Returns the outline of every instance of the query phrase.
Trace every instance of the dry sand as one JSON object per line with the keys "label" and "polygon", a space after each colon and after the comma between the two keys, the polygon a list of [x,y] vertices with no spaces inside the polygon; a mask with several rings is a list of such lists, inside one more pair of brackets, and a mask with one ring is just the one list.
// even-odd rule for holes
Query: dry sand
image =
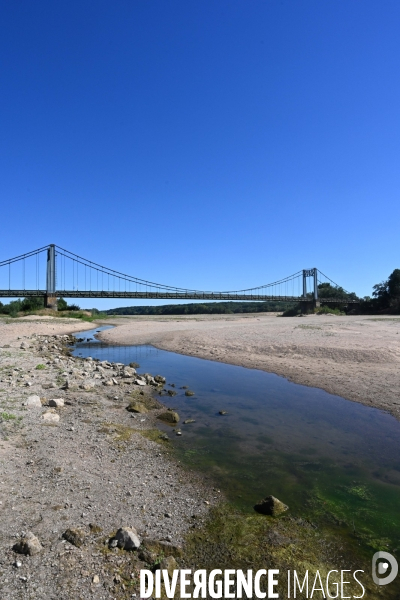
{"label": "dry sand", "polygon": [[101,340],[111,344],[152,344],[158,348],[198,357],[272,372],[285,377],[296,383],[320,388],[353,401],[384,409],[400,420],[400,317],[346,316],[310,316],[299,318],[282,318],[274,314],[259,314],[252,315],[233,315],[154,317],[128,317],[112,319],[118,327],[101,333]]}

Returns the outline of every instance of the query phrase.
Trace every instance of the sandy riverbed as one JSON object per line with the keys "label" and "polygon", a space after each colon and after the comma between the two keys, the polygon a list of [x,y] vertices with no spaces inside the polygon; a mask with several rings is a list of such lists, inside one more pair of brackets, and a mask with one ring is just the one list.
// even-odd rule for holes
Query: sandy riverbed
{"label": "sandy riverbed", "polygon": [[151,344],[159,348],[202,358],[273,372],[297,383],[320,388],[348,399],[387,410],[400,420],[400,317],[346,316],[310,316],[299,318],[282,318],[267,313],[252,315],[222,315],[187,317],[183,316],[165,317],[125,317],[111,320],[118,326],[101,334],[101,340],[111,344]]}

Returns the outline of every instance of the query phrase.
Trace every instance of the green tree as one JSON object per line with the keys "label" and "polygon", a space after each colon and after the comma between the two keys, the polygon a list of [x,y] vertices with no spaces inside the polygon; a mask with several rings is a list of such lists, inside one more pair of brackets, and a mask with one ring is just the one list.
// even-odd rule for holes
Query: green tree
{"label": "green tree", "polygon": [[390,275],[387,280],[373,286],[373,295],[375,299],[375,305],[382,309],[389,309],[397,311],[400,310],[400,269],[395,269]]}
{"label": "green tree", "polygon": [[44,308],[44,298],[42,297],[27,297],[22,300],[20,308],[21,311],[28,312]]}

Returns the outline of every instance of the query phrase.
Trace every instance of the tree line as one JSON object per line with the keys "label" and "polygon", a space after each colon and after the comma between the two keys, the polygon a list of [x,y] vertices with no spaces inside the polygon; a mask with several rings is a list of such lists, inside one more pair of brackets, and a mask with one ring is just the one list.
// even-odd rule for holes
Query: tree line
{"label": "tree line", "polygon": [[213,302],[151,306],[141,306],[121,307],[105,311],[109,315],[167,315],[220,314],[250,313],[259,312],[279,312],[294,305],[290,303],[264,302],[239,302],[230,301],[226,302]]}

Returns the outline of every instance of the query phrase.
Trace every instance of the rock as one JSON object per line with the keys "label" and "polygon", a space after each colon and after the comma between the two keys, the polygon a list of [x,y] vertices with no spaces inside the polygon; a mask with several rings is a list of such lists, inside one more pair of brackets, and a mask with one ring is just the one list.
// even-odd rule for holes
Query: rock
{"label": "rock", "polygon": [[287,511],[289,507],[283,503],[278,499],[271,495],[265,498],[255,505],[254,509],[261,514],[268,515],[277,516]]}
{"label": "rock", "polygon": [[183,424],[188,424],[196,422],[195,419],[185,419],[187,420],[183,421]]}
{"label": "rock", "polygon": [[180,418],[179,419],[179,415],[177,412],[170,410],[165,411],[165,412],[160,414],[157,418],[167,423],[178,423]]}
{"label": "rock", "polygon": [[51,383],[43,383],[42,386],[43,389],[52,389],[57,387],[55,383],[53,382],[49,382]]}
{"label": "rock", "polygon": [[147,373],[145,373],[144,375],[145,381],[146,379],[147,384],[152,385],[158,385],[154,378],[151,374]]}
{"label": "rock", "polygon": [[219,413],[219,415],[224,415],[228,414],[227,411],[223,410],[220,410]]}
{"label": "rock", "polygon": [[174,545],[170,542],[162,541],[150,538],[145,538],[142,543],[143,549],[155,554],[158,556],[162,555],[167,556],[171,556],[178,557],[182,556],[183,552],[181,547]]}
{"label": "rock", "polygon": [[160,375],[156,375],[154,378],[154,379],[156,383],[165,384],[166,382],[166,378]]}
{"label": "rock", "polygon": [[168,556],[162,560],[159,564],[159,567],[161,571],[163,570],[167,570],[169,576],[172,577],[173,575],[174,570],[177,569],[177,563],[174,557],[172,556]]}
{"label": "rock", "polygon": [[130,364],[129,362],[129,367],[135,369],[140,368],[140,365],[139,364],[135,362],[131,362]]}
{"label": "rock", "polygon": [[42,550],[42,546],[40,542],[36,536],[32,532],[28,532],[25,536],[18,541],[13,547],[14,551],[20,554],[28,555],[32,556],[38,553]]}
{"label": "rock", "polygon": [[113,384],[112,380],[109,379],[105,381],[104,384],[106,386],[112,386]]}
{"label": "rock", "polygon": [[141,386],[145,386],[146,384],[146,382],[144,380],[140,379],[136,379],[135,384]]}
{"label": "rock", "polygon": [[20,346],[21,347],[19,348],[24,350],[28,348],[29,347],[27,343],[26,342],[22,342]]}
{"label": "rock", "polygon": [[60,415],[54,412],[47,412],[42,415],[42,419],[50,423],[55,423],[59,422],[60,418]]}
{"label": "rock", "polygon": [[136,371],[134,368],[126,367],[123,370],[122,376],[125,378],[133,377],[136,373]]}
{"label": "rock", "polygon": [[42,404],[39,396],[35,395],[32,395],[28,397],[24,404],[26,406],[31,408],[36,407],[41,408],[42,406]]}
{"label": "rock", "polygon": [[51,399],[48,401],[48,405],[51,407],[55,407],[59,408],[64,406],[64,399],[60,398],[55,398],[57,399]]}
{"label": "rock", "polygon": [[77,528],[69,528],[63,533],[62,537],[71,544],[79,548],[83,545],[86,536],[84,532],[81,530]]}
{"label": "rock", "polygon": [[178,393],[174,390],[168,390],[167,393],[170,397],[173,397]]}
{"label": "rock", "polygon": [[137,534],[136,529],[128,527],[123,527],[118,530],[116,534],[110,541],[110,546],[116,544],[119,548],[127,550],[134,550],[140,547],[141,542]]}
{"label": "rock", "polygon": [[92,579],[92,583],[96,585],[100,583],[100,580],[98,575],[94,575]]}
{"label": "rock", "polygon": [[145,405],[139,402],[133,401],[127,406],[127,411],[137,413],[144,414],[148,412],[148,410],[145,406]]}
{"label": "rock", "polygon": [[[84,390],[87,391],[89,391],[93,389],[93,385],[86,383],[85,384],[81,384],[79,387]],[[112,383],[111,384],[112,386]]]}
{"label": "rock", "polygon": [[186,389],[185,394],[185,396],[194,396],[195,394],[196,393],[188,389]]}

